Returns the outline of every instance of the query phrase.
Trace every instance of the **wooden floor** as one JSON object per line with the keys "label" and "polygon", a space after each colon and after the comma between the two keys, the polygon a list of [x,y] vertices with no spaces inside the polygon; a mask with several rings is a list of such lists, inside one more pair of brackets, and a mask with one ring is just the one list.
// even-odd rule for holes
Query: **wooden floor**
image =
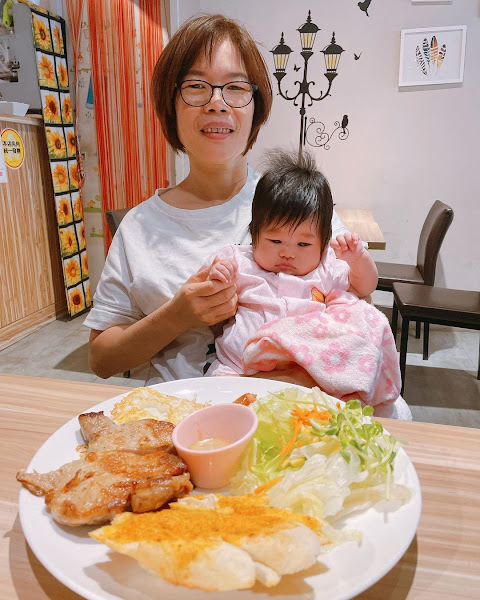
{"label": "wooden floor", "polygon": [[[422,339],[416,340],[412,323],[409,338],[404,398],[411,408],[414,420],[480,428],[480,382],[476,378],[479,351],[478,332],[432,325],[430,332],[430,357],[428,361],[422,361]],[[102,380],[90,371],[88,364],[88,344],[89,330],[83,326],[84,315],[73,319],[66,318],[52,322],[29,336],[0,352],[0,372],[137,387],[143,385],[148,375],[148,365],[132,370],[130,380],[121,375]],[[385,292],[375,292],[373,298],[378,307],[390,318],[393,295]]]}

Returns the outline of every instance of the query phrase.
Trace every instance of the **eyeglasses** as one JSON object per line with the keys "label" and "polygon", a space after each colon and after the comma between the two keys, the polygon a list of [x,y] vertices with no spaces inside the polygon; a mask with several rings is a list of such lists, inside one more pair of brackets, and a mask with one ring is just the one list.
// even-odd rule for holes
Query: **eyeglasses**
{"label": "eyeglasses", "polygon": [[182,100],[188,105],[196,107],[206,106],[212,98],[214,89],[220,89],[224,102],[229,106],[233,108],[241,108],[247,106],[252,100],[254,92],[258,90],[258,86],[244,81],[235,81],[229,82],[221,86],[217,85],[213,85],[205,81],[189,79],[176,84],[179,89]]}

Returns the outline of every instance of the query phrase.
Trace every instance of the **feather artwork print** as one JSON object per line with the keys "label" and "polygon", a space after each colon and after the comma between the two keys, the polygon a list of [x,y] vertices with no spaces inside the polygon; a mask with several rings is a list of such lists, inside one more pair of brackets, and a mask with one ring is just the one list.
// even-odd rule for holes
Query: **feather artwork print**
{"label": "feather artwork print", "polygon": [[416,48],[416,60],[424,75],[427,75],[427,70],[425,62],[419,47],[418,45]]}
{"label": "feather artwork print", "polygon": [[436,36],[433,36],[431,41],[430,48],[430,63],[434,66],[436,65],[438,54],[438,45],[437,41]]}
{"label": "feather artwork print", "polygon": [[417,44],[415,54],[415,60],[423,75],[429,78],[435,78],[445,59],[446,51],[446,45],[444,42],[439,51],[439,44],[435,35],[431,39],[430,44],[427,38],[424,38],[421,47]]}
{"label": "feather artwork print", "polygon": [[423,46],[423,51],[427,64],[429,64],[430,60],[430,47],[427,39],[425,38],[424,37],[422,48]]}
{"label": "feather artwork print", "polygon": [[437,69],[439,69],[442,65],[445,58],[446,52],[446,44],[443,44],[439,52],[438,58],[437,61]]}

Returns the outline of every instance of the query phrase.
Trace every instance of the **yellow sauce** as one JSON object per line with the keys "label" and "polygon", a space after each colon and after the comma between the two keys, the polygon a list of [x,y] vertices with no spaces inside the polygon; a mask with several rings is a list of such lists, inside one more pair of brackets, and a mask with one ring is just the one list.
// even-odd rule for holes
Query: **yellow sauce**
{"label": "yellow sauce", "polygon": [[220,438],[207,438],[202,440],[195,442],[189,446],[190,449],[200,451],[207,451],[222,448],[231,444],[231,442],[227,440]]}

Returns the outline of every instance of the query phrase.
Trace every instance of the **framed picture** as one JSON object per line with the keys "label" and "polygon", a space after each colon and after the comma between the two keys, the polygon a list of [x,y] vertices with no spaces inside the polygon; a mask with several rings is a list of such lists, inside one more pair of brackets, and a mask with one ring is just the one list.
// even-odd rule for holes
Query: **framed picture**
{"label": "framed picture", "polygon": [[463,83],[466,39],[466,25],[401,30],[401,39],[399,74],[399,87],[429,85],[450,84]]}
{"label": "framed picture", "polygon": [[453,0],[410,0],[415,4],[451,4]]}

